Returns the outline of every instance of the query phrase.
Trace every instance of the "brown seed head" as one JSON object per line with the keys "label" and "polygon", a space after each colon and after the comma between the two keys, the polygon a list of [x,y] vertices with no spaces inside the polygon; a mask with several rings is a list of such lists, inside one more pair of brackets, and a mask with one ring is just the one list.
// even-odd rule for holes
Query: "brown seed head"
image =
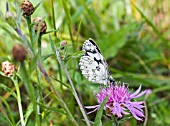
{"label": "brown seed head", "polygon": [[28,16],[32,15],[34,11],[34,7],[30,1],[28,0],[24,0],[21,6],[22,11],[23,9],[23,14],[27,16]]}
{"label": "brown seed head", "polygon": [[[41,20],[43,19],[40,17],[38,17],[36,18],[32,21],[36,23],[34,26],[35,31],[37,32],[38,30],[38,25],[40,27],[40,36],[41,35],[45,33],[46,33],[47,27],[46,22]],[[40,26],[39,25],[40,23],[42,25]],[[42,22],[41,23],[41,21],[42,21]]]}
{"label": "brown seed head", "polygon": [[17,69],[13,64],[8,61],[4,61],[3,63],[2,61],[2,73],[3,71],[5,75],[8,76],[12,76],[15,70],[16,72]]}
{"label": "brown seed head", "polygon": [[13,48],[12,52],[14,60],[16,61],[20,61],[21,62],[25,60],[27,52],[26,51],[22,45],[20,44],[16,44]]}

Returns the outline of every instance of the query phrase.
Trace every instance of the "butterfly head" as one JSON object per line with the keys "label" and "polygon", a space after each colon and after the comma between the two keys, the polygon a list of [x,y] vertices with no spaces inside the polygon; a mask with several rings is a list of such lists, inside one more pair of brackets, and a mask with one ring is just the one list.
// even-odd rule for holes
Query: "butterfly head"
{"label": "butterfly head", "polygon": [[110,84],[114,84],[115,81],[111,75],[108,79],[110,83]]}

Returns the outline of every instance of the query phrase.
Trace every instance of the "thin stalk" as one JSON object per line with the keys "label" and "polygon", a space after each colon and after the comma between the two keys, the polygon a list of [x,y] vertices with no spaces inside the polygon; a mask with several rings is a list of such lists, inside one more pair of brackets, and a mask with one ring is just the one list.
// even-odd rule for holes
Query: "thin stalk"
{"label": "thin stalk", "polygon": [[59,49],[58,51],[57,49],[56,54],[58,61],[60,64],[63,70],[64,70],[67,77],[72,88],[74,96],[79,106],[84,118],[87,125],[90,126],[90,123],[84,109],[78,97],[77,93],[75,89],[72,81],[66,68],[66,66],[65,68],[61,61],[59,53]]}
{"label": "thin stalk", "polygon": [[[55,31],[54,33],[56,40],[57,38],[57,34],[56,29],[57,31],[56,26],[55,16],[54,7],[53,0],[49,0],[51,1],[52,9],[52,15],[53,19],[52,17],[53,21],[53,27]],[[59,71],[60,82],[61,80],[62,82],[62,73],[61,68],[58,62],[57,64]],[[61,88],[62,90],[62,86],[61,84]]]}
{"label": "thin stalk", "polygon": [[29,16],[30,17],[25,17],[27,22],[29,32],[31,43],[33,44],[34,39],[33,36],[32,31],[32,27],[30,26],[31,24],[31,17]]}
{"label": "thin stalk", "polygon": [[113,121],[115,126],[119,126],[119,124],[116,118],[114,117],[116,116],[112,116]]}
{"label": "thin stalk", "polygon": [[38,38],[38,53],[41,58],[41,34]]}
{"label": "thin stalk", "polygon": [[20,91],[17,79],[16,80],[13,76],[12,80],[15,86],[17,95],[17,100],[18,106],[20,117],[21,125],[24,126],[25,126],[25,124],[24,120],[22,107],[21,100]]}
{"label": "thin stalk", "polygon": [[144,101],[144,107],[145,105],[144,111],[145,109],[145,115],[144,126],[148,125],[147,124],[148,118],[148,110],[147,106],[146,99]]}
{"label": "thin stalk", "polygon": [[40,71],[41,71],[45,78],[48,83],[49,83],[53,90],[55,94],[59,99],[60,101],[63,105],[63,106],[65,109],[71,120],[74,124],[74,125],[79,126],[72,115],[64,101],[58,91],[56,90],[49,77],[43,66],[42,66],[40,62],[37,62],[37,66],[38,66]]}
{"label": "thin stalk", "polygon": [[68,27],[71,40],[73,44],[73,49],[75,53],[76,49],[75,44],[73,37],[72,32],[71,28],[72,30],[71,25],[72,23],[70,14],[68,9],[67,4],[65,0],[62,0],[63,7],[65,12],[68,23]]}
{"label": "thin stalk", "polygon": [[[77,51],[78,47],[77,49],[78,45],[78,39],[81,27],[82,20],[80,20],[78,27],[78,31],[76,37],[77,35],[76,40],[75,47]],[[73,63],[74,67],[73,65],[74,70],[73,75],[73,79],[75,80],[76,66],[76,65],[78,61],[78,59],[76,59],[74,65]]]}
{"label": "thin stalk", "polygon": [[51,1],[52,8],[52,12],[53,22],[53,27],[55,31],[54,34],[57,39],[57,35],[56,32],[57,34],[56,30],[55,17],[54,7],[53,0],[49,0]]}

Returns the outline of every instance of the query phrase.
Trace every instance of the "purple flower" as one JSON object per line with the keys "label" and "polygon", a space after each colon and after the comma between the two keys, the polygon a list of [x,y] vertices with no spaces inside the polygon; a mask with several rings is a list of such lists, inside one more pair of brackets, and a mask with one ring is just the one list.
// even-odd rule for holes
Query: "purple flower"
{"label": "purple flower", "polygon": [[130,114],[130,113],[138,120],[142,120],[142,117],[145,117],[143,113],[142,107],[143,108],[144,108],[143,101],[138,101],[140,102],[133,100],[140,97],[145,94],[146,91],[141,91],[143,92],[139,93],[141,89],[141,84],[139,87],[134,93],[129,92],[127,87],[124,84],[120,85],[120,82],[113,85],[112,84],[109,88],[108,86],[105,90],[105,88],[99,87],[100,92],[95,94],[97,98],[99,105],[92,106],[88,106],[85,108],[90,109],[95,109],[87,114],[89,114],[99,109],[100,105],[107,96],[108,96],[108,100],[105,105],[104,108],[104,110],[109,110],[107,114],[110,116],[111,114],[115,115],[120,118],[124,115]]}

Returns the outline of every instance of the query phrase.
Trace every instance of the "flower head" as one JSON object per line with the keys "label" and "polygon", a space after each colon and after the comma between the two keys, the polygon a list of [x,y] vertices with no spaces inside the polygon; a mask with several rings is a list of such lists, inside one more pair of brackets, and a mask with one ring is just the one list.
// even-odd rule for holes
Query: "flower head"
{"label": "flower head", "polygon": [[24,47],[20,44],[16,44],[13,48],[12,53],[14,60],[17,61],[23,62],[26,58],[26,55],[27,53]]}
{"label": "flower head", "polygon": [[129,92],[127,87],[124,84],[124,82],[121,86],[120,83],[116,83],[115,85],[111,85],[111,86],[106,88],[106,89],[101,87],[99,88],[100,92],[95,94],[97,98],[99,105],[87,107],[85,107],[89,109],[91,108],[95,109],[91,112],[97,111],[95,110],[99,109],[100,105],[107,96],[108,96],[108,99],[104,107],[104,110],[109,110],[109,113],[106,113],[110,116],[111,114],[115,115],[120,118],[124,116],[122,115],[126,115],[131,113],[137,120],[142,120],[142,116],[143,118],[144,116],[142,108],[144,108],[143,101],[138,102],[133,100],[133,99],[138,98],[145,94],[145,91],[143,91],[140,93],[139,93],[141,89],[141,84],[139,87],[134,93]]}
{"label": "flower head", "polygon": [[[38,17],[34,19],[33,22],[37,24],[34,25],[35,32],[37,32],[39,28],[40,27],[40,35],[42,35],[46,33],[47,27],[46,22],[42,20],[44,19],[42,17]],[[39,26],[39,25],[40,25],[40,26]]]}
{"label": "flower head", "polygon": [[13,76],[13,73],[18,69],[14,66],[16,65],[14,65],[8,61],[4,61],[3,63],[2,61],[2,69],[3,73],[7,76]]}
{"label": "flower head", "polygon": [[32,3],[28,0],[24,0],[22,3],[21,9],[22,9],[24,15],[28,16],[32,15],[34,11],[34,7]]}

